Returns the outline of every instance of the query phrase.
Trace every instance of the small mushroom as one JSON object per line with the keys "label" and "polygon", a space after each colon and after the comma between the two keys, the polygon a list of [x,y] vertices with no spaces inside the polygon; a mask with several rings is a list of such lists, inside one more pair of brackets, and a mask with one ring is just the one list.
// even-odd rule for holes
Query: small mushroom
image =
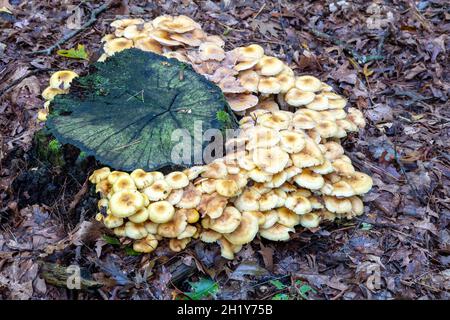
{"label": "small mushroom", "polygon": [[295,84],[296,88],[297,88],[303,91],[310,92],[316,92],[321,90],[322,84],[320,80],[312,76],[306,75],[304,76],[300,76],[296,78]]}
{"label": "small mushroom", "polygon": [[295,229],[291,227],[287,227],[281,224],[277,223],[272,226],[272,227],[264,229],[261,229],[259,233],[263,238],[273,241],[286,241],[290,239],[289,231],[290,232],[295,232]]}
{"label": "small mushroom", "polygon": [[148,234],[145,238],[138,240],[136,240],[133,244],[133,250],[137,252],[146,253],[150,253],[154,251],[157,247],[158,245],[158,241],[155,236],[156,235],[150,234]]}
{"label": "small mushroom", "polygon": [[258,219],[254,215],[249,212],[243,212],[242,214],[241,221],[238,227],[232,233],[224,234],[224,237],[231,243],[235,245],[242,245],[251,242],[255,237],[257,233],[259,228],[259,224]]}
{"label": "small mushroom", "polygon": [[112,195],[109,205],[112,214],[117,217],[127,217],[131,216],[137,212],[141,208],[144,206],[144,199],[140,192],[133,190],[120,190]]}
{"label": "small mushroom", "polygon": [[70,88],[70,84],[74,78],[78,77],[78,74],[73,71],[69,70],[62,70],[60,71],[54,72],[50,78],[49,83],[50,87],[58,89],[67,90]]}
{"label": "small mushroom", "polygon": [[175,209],[174,208],[169,202],[165,201],[159,201],[157,202],[151,203],[148,208],[149,214],[149,218],[152,222],[157,223],[163,223],[167,222],[171,220],[175,213]]}

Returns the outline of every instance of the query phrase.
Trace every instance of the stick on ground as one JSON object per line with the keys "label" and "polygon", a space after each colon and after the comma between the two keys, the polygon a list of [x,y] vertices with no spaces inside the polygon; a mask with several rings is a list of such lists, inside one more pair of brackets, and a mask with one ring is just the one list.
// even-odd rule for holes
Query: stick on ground
{"label": "stick on ground", "polygon": [[100,6],[92,11],[89,20],[83,24],[80,28],[73,31],[64,36],[54,44],[46,49],[41,50],[28,53],[30,55],[38,55],[42,54],[49,55],[53,52],[54,49],[59,48],[63,44],[95,23],[97,19],[97,16],[111,7],[114,1],[108,1],[108,2]]}

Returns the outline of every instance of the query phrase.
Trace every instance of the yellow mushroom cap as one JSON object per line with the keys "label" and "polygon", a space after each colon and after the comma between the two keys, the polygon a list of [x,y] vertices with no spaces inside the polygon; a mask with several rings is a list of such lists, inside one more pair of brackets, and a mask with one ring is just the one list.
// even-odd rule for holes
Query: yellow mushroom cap
{"label": "yellow mushroom cap", "polygon": [[351,213],[354,215],[359,216],[363,214],[364,212],[364,205],[362,200],[357,196],[353,196],[349,198],[351,202],[352,206],[352,208]]}
{"label": "yellow mushroom cap", "polygon": [[315,213],[319,215],[322,220],[330,221],[334,221],[336,217],[336,214],[324,209],[325,210],[316,211]]}
{"label": "yellow mushroom cap", "polygon": [[62,94],[66,94],[68,92],[65,90],[57,88],[53,88],[49,86],[43,90],[42,95],[43,98],[48,101],[52,101],[56,95]]}
{"label": "yellow mushroom cap", "polygon": [[237,112],[246,110],[255,106],[258,102],[259,101],[257,96],[250,94],[226,94],[226,99],[230,106],[233,111]]}
{"label": "yellow mushroom cap", "polygon": [[293,211],[287,208],[283,207],[284,208],[279,208],[277,209],[277,213],[279,218],[277,223],[285,226],[291,228],[299,224],[300,222],[300,215],[297,214]]}
{"label": "yellow mushroom cap", "polygon": [[181,15],[170,18],[162,19],[155,24],[155,19],[153,22],[154,27],[163,30],[170,32],[179,33],[183,33],[191,31],[198,27],[198,25],[195,21],[188,17],[184,15]]}
{"label": "yellow mushroom cap", "polygon": [[222,236],[222,234],[212,230],[202,230],[202,232],[200,234],[200,240],[206,243],[211,243],[215,242],[221,238]]}
{"label": "yellow mushroom cap", "polygon": [[187,218],[187,222],[191,224],[196,223],[197,223],[200,217],[199,213],[196,209],[190,208],[192,209],[182,209]]}
{"label": "yellow mushroom cap", "polygon": [[142,189],[147,187],[151,185],[153,182],[153,176],[149,173],[148,173],[141,169],[135,169],[130,175],[138,189]]}
{"label": "yellow mushroom cap", "polygon": [[259,209],[259,200],[261,196],[259,193],[251,189],[246,189],[238,196],[234,203],[237,208],[238,209],[243,212],[244,211],[258,211]]}
{"label": "yellow mushroom cap", "polygon": [[159,201],[157,202],[151,203],[148,208],[149,214],[149,218],[152,222],[159,223],[163,223],[167,222],[171,220],[175,213],[175,209],[174,208],[169,202],[165,201]]}
{"label": "yellow mushroom cap", "polygon": [[148,187],[146,187],[143,191],[150,201],[157,201],[166,199],[169,195],[172,189],[168,183],[164,180],[157,180],[153,182],[153,184]]}
{"label": "yellow mushroom cap", "polygon": [[144,20],[139,18],[135,18],[131,19],[121,19],[111,22],[110,26],[116,28],[126,28],[126,27],[131,25],[140,24],[144,23]]}
{"label": "yellow mushroom cap", "polygon": [[146,253],[150,253],[154,251],[157,247],[158,245],[158,241],[155,236],[156,235],[150,234],[148,234],[145,238],[138,240],[136,240],[133,244],[133,250],[137,252]]}
{"label": "yellow mushroom cap", "polygon": [[314,100],[315,96],[316,95],[312,92],[307,91],[303,91],[297,88],[292,88],[287,91],[287,92],[284,97],[285,101],[290,105],[296,107],[309,104],[310,103]]}
{"label": "yellow mushroom cap", "polygon": [[323,138],[328,138],[332,137],[337,133],[338,127],[335,121],[324,120],[319,122],[318,122],[315,128],[315,131]]}
{"label": "yellow mushroom cap", "polygon": [[260,46],[256,44],[251,44],[251,45],[244,47],[242,47],[238,48],[238,60],[241,61],[253,61],[261,59],[264,55],[264,49]]}
{"label": "yellow mushroom cap", "polygon": [[344,154],[344,150],[342,146],[340,144],[333,141],[329,141],[324,144],[325,150],[324,154],[325,158],[331,161],[332,161],[338,158]]}
{"label": "yellow mushroom cap", "polygon": [[112,186],[107,179],[105,179],[96,184],[96,187],[95,192],[98,193],[100,192],[102,197],[105,197],[109,195],[112,189]]}
{"label": "yellow mushroom cap", "polygon": [[260,77],[255,71],[251,70],[248,70],[241,72],[238,77],[238,79],[240,83],[247,91],[252,92],[257,92],[258,90],[258,86],[260,78]]}
{"label": "yellow mushroom cap", "polygon": [[343,109],[347,103],[347,100],[343,98],[339,99],[328,99],[328,108],[331,109]]}
{"label": "yellow mushroom cap", "polygon": [[78,77],[78,74],[73,71],[69,70],[62,70],[60,71],[54,72],[50,78],[49,83],[50,87],[58,89],[66,90],[70,88],[70,84],[74,78]]}
{"label": "yellow mushroom cap", "polygon": [[128,238],[135,239],[141,239],[147,236],[148,234],[147,230],[145,229],[144,224],[140,223],[139,224],[129,221],[125,223],[125,234]]}
{"label": "yellow mushroom cap", "polygon": [[330,109],[329,108],[328,98],[327,97],[320,94],[316,95],[315,94],[314,100],[307,104],[306,107],[307,109],[318,111]]}
{"label": "yellow mushroom cap", "polygon": [[147,209],[148,208],[142,207],[144,208],[140,208],[136,213],[131,216],[128,217],[129,220],[134,223],[141,223],[146,221],[149,217],[149,213]]}
{"label": "yellow mushroom cap", "polygon": [[[336,124],[341,128],[348,132],[354,132],[358,131],[358,126],[352,122],[348,120],[344,119],[338,119],[340,120],[336,120]],[[341,110],[343,109],[338,109]]]}
{"label": "yellow mushroom cap", "polygon": [[222,237],[218,241],[221,248],[221,256],[225,258],[230,260],[234,259],[234,254],[240,251],[242,247],[242,245],[235,245],[229,242],[229,241]]}
{"label": "yellow mushroom cap", "polygon": [[284,66],[283,62],[279,59],[275,57],[265,56],[258,61],[257,68],[258,68],[261,75],[266,76],[274,76],[278,74],[283,70]]}
{"label": "yellow mushroom cap", "polygon": [[103,36],[100,41],[103,43],[104,42],[114,39],[116,36],[113,34],[107,34]]}
{"label": "yellow mushroom cap", "polygon": [[331,163],[328,159],[325,159],[323,163],[320,165],[309,168],[312,169],[310,170],[317,174],[323,175],[331,173],[335,170],[334,169]]}
{"label": "yellow mushroom cap", "polygon": [[311,212],[312,213],[307,213],[301,216],[300,217],[300,223],[303,227],[308,228],[317,228],[319,225],[321,219],[319,215]]}
{"label": "yellow mushroom cap", "polygon": [[181,201],[184,193],[184,190],[182,189],[175,189],[171,191],[169,195],[166,199],[169,203],[175,206],[177,204]]}
{"label": "yellow mushroom cap", "polygon": [[179,252],[185,249],[191,240],[191,238],[185,238],[183,239],[170,239],[169,244],[169,248],[174,252]]}
{"label": "yellow mushroom cap", "polygon": [[178,41],[172,39],[170,33],[166,31],[154,29],[154,30],[149,31],[149,36],[153,39],[159,43],[164,46],[178,46],[182,44]]}
{"label": "yellow mushroom cap", "polygon": [[336,173],[342,176],[350,176],[354,174],[355,172],[355,170],[351,162],[349,162],[341,158],[339,158],[332,161],[332,165]]}
{"label": "yellow mushroom cap", "polygon": [[311,118],[313,121],[318,122],[325,119],[322,118],[322,117],[321,113],[317,111],[304,108],[300,108],[302,109],[298,109],[295,113],[295,115],[300,114],[305,115]]}
{"label": "yellow mushroom cap", "polygon": [[197,227],[191,225],[187,225],[187,226],[184,231],[180,233],[177,237],[177,239],[179,239],[192,238],[197,232]]}
{"label": "yellow mushroom cap", "polygon": [[253,162],[261,169],[270,174],[274,174],[280,172],[285,168],[288,163],[289,159],[289,155],[278,146],[274,146],[269,148],[259,148],[254,150],[253,155]]}
{"label": "yellow mushroom cap", "polygon": [[343,178],[342,180],[346,182],[352,187],[355,192],[356,195],[361,195],[368,192],[372,188],[373,182],[371,177],[364,173],[360,172],[356,172],[351,175],[351,176]]}
{"label": "yellow mushroom cap", "polygon": [[193,184],[189,184],[184,190],[182,199],[176,204],[176,207],[181,208],[188,209],[195,208],[200,204],[202,196],[202,194]]}
{"label": "yellow mushroom cap", "polygon": [[164,178],[164,176],[161,172],[155,171],[151,172],[148,173],[151,175],[152,175],[154,181],[161,180],[165,179]]}
{"label": "yellow mushroom cap", "polygon": [[281,86],[281,93],[285,93],[295,86],[295,78],[292,76],[287,74],[281,73],[276,76],[276,78]]}
{"label": "yellow mushroom cap", "polygon": [[195,179],[202,173],[206,170],[206,167],[202,166],[194,166],[184,170],[183,173],[187,176],[189,180],[193,180]]}
{"label": "yellow mushroom cap", "polygon": [[241,214],[238,209],[232,206],[227,206],[224,210],[221,216],[215,219],[211,219],[209,223],[209,228],[217,232],[222,233],[230,233],[236,230],[240,224],[241,218]]}
{"label": "yellow mushroom cap", "polygon": [[117,227],[113,229],[114,234],[118,237],[126,237],[125,226],[126,225],[122,225],[122,226]]}
{"label": "yellow mushroom cap", "polygon": [[297,153],[301,151],[305,146],[305,144],[306,144],[304,135],[297,132],[288,130],[283,130],[285,131],[280,131],[280,146],[283,151],[290,153]]}
{"label": "yellow mushroom cap", "polygon": [[296,167],[303,168],[321,165],[323,163],[324,159],[321,151],[317,144],[310,138],[306,136],[305,141],[305,146],[300,153],[291,154],[291,159],[293,163]]}
{"label": "yellow mushroom cap", "polygon": [[147,221],[143,224],[146,230],[149,234],[157,234],[157,232],[159,224],[149,221]]}
{"label": "yellow mushroom cap", "polygon": [[111,214],[108,214],[103,220],[104,225],[108,228],[111,229],[121,226],[124,224],[124,219],[120,217],[115,216]]}
{"label": "yellow mushroom cap", "polygon": [[295,114],[292,120],[292,124],[295,130],[301,129],[305,130],[306,129],[311,129],[315,127],[316,126],[316,122],[313,119],[306,115],[302,114]]}
{"label": "yellow mushroom cap", "polygon": [[231,233],[225,234],[224,233],[224,237],[231,243],[236,245],[240,245],[248,243],[252,241],[255,237],[258,231],[259,227],[259,222],[257,217],[249,212],[243,212],[242,214],[241,221],[237,229]]}
{"label": "yellow mushroom cap", "polygon": [[304,76],[300,76],[296,78],[295,85],[297,88],[303,91],[312,92],[316,92],[321,90],[322,85],[320,80],[313,76],[306,75]]}
{"label": "yellow mushroom cap", "polygon": [[216,44],[209,42],[205,42],[200,45],[199,50],[199,56],[201,60],[206,61],[211,60],[222,61],[225,57],[225,52],[221,47]]}
{"label": "yellow mushroom cap", "polygon": [[306,196],[300,194],[292,193],[294,194],[289,194],[285,201],[285,207],[295,212],[296,214],[301,215],[309,212],[313,209],[310,202]]}
{"label": "yellow mushroom cap", "polygon": [[228,202],[228,199],[215,193],[211,194],[204,194],[201,196],[201,200],[197,207],[198,211],[202,214],[203,218],[206,214],[207,215],[212,218],[218,218],[222,213]]}
{"label": "yellow mushroom cap", "polygon": [[188,224],[185,209],[177,210],[173,213],[173,218],[169,218],[172,220],[159,224],[157,230],[157,234],[164,237],[169,238],[175,238],[179,236],[186,228]]}
{"label": "yellow mushroom cap", "polygon": [[288,128],[291,120],[291,113],[284,111],[272,111],[272,112],[261,115],[257,118],[257,122],[263,126],[277,130],[283,130]]}
{"label": "yellow mushroom cap", "polygon": [[338,198],[331,196],[323,196],[323,197],[325,204],[326,209],[331,212],[340,214],[341,213],[351,212],[352,206],[351,201],[347,198]]}
{"label": "yellow mushroom cap", "polygon": [[266,99],[259,102],[258,105],[254,108],[256,108],[259,110],[266,110],[270,112],[280,111],[279,110],[279,106],[274,100],[270,99]]}
{"label": "yellow mushroom cap", "polygon": [[110,209],[112,214],[117,217],[128,217],[134,214],[141,208],[144,206],[144,199],[140,192],[136,190],[124,189],[126,190],[120,190],[112,195],[110,202]]}
{"label": "yellow mushroom cap", "polygon": [[288,227],[278,223],[277,223],[272,226],[272,227],[264,229],[261,229],[259,233],[263,238],[273,241],[285,241],[289,240],[290,237],[289,232],[295,232],[295,229],[291,227]]}
{"label": "yellow mushroom cap", "polygon": [[132,178],[128,175],[120,177],[113,183],[113,191],[116,192],[117,192],[121,190],[136,190],[136,186]]}
{"label": "yellow mushroom cap", "polygon": [[248,131],[249,141],[246,146],[247,149],[250,150],[258,148],[270,148],[278,144],[280,140],[280,135],[276,130],[269,128],[261,126],[256,126]]}
{"label": "yellow mushroom cap", "polygon": [[89,181],[92,183],[96,184],[103,180],[107,179],[110,173],[111,173],[110,168],[106,167],[104,167],[94,171],[89,177]]}
{"label": "yellow mushroom cap", "polygon": [[259,60],[255,60],[251,61],[244,61],[240,62],[234,66],[234,70],[239,71],[245,71],[243,70],[252,71],[248,69],[251,69],[257,64]]}
{"label": "yellow mushroom cap", "polygon": [[176,171],[169,173],[165,178],[166,181],[172,189],[180,189],[185,187],[189,185],[189,180],[187,176],[182,172]]}
{"label": "yellow mushroom cap", "polygon": [[270,210],[263,213],[265,217],[264,224],[260,225],[261,229],[267,229],[275,225],[279,219],[279,217],[277,211],[278,210]]}
{"label": "yellow mushroom cap", "polygon": [[218,179],[216,185],[216,191],[221,195],[227,197],[231,197],[235,196],[239,192],[239,188],[236,182],[232,180],[228,179]]}
{"label": "yellow mushroom cap", "polygon": [[262,77],[264,78],[260,78],[258,85],[258,91],[265,94],[277,94],[281,92],[281,83],[274,77]]}
{"label": "yellow mushroom cap", "polygon": [[145,37],[146,38],[140,38],[136,40],[135,41],[135,48],[137,48],[144,51],[153,52],[159,54],[163,52],[161,44],[153,38],[149,38]]}
{"label": "yellow mushroom cap", "polygon": [[129,39],[123,38],[117,38],[110,40],[105,43],[104,48],[105,53],[109,55],[110,56],[114,55],[117,52],[119,52],[133,47],[133,41]]}
{"label": "yellow mushroom cap", "polygon": [[285,171],[288,169],[286,169],[273,175],[271,180],[267,182],[266,182],[264,186],[268,188],[278,188],[288,180],[288,173]]}
{"label": "yellow mushroom cap", "polygon": [[180,34],[171,34],[171,38],[186,45],[196,47],[200,46],[205,38],[206,38],[206,34],[200,29],[194,29],[192,31]]}
{"label": "yellow mushroom cap", "polygon": [[293,178],[297,185],[312,190],[319,190],[324,184],[324,180],[322,176],[322,175],[315,173],[312,171],[308,169],[304,169],[301,173]]}

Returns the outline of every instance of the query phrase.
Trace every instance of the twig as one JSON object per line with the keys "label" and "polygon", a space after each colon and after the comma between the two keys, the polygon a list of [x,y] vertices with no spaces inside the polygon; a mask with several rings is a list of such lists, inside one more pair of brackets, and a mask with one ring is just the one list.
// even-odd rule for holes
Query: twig
{"label": "twig", "polygon": [[111,6],[114,1],[109,1],[96,9],[92,10],[89,20],[83,24],[80,28],[73,31],[64,36],[53,45],[45,49],[33,52],[28,53],[28,55],[37,55],[41,54],[50,55],[54,49],[59,47],[66,42],[86,29],[96,22],[97,16],[106,10]]}

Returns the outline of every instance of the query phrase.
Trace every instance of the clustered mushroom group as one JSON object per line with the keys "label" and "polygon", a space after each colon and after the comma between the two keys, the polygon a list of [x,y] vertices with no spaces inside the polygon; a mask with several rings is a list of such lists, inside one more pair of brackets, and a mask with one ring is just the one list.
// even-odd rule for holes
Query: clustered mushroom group
{"label": "clustered mushroom group", "polygon": [[[194,238],[208,243],[219,242],[223,258],[232,259],[244,244],[249,243],[257,236],[274,241],[287,241],[297,225],[311,229],[318,228],[320,221],[332,221],[338,218],[351,218],[363,214],[364,208],[361,196],[372,188],[372,179],[364,173],[356,171],[340,143],[340,139],[366,126],[362,112],[355,108],[346,108],[347,100],[334,92],[330,86],[311,75],[296,76],[291,68],[276,57],[265,55],[263,48],[256,44],[224,51],[224,41],[219,37],[206,34],[198,23],[185,16],[160,16],[149,22],[139,19],[125,19],[111,22],[116,31],[103,37],[104,53],[99,60],[103,61],[117,52],[133,47],[183,61],[221,88],[232,110],[241,117],[239,136],[226,142],[227,155],[210,163],[166,174],[137,169],[130,173],[113,171],[106,167],[97,170],[89,177],[101,197],[98,204],[100,213],[95,217],[118,236],[134,239],[134,251],[149,253],[153,251],[163,238],[169,238],[169,248],[178,253]],[[48,102],[57,94],[66,93],[70,86],[70,81],[78,75],[65,69],[52,75],[49,86],[42,94]],[[45,121],[46,108],[42,112]]]}

